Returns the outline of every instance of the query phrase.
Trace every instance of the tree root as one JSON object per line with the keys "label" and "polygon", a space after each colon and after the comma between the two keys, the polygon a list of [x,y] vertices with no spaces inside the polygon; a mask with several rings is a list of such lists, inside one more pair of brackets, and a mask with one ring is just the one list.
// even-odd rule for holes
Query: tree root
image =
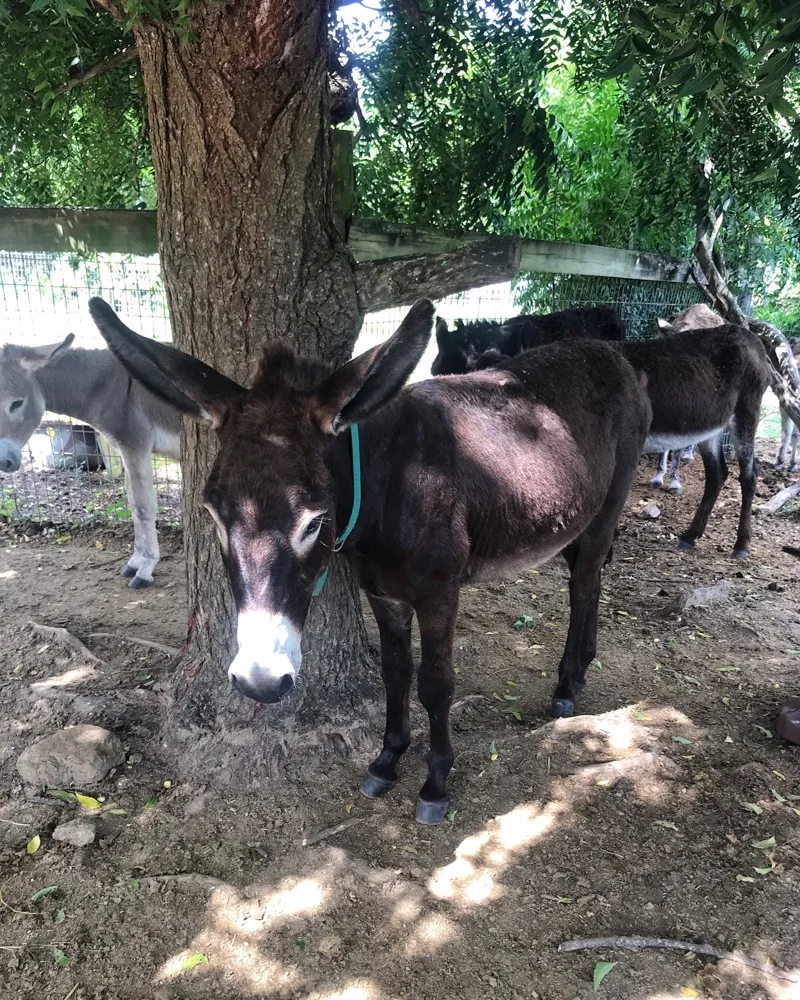
{"label": "tree root", "polygon": [[782,490],[769,501],[758,508],[758,513],[773,514],[780,510],[786,502],[800,494],[800,480]]}
{"label": "tree root", "polygon": [[614,949],[635,951],[651,948],[685,951],[714,958],[720,961],[730,961],[749,967],[778,979],[794,983],[800,980],[788,973],[773,966],[759,962],[737,952],[731,952],[719,949],[707,944],[688,942],[671,939],[635,935],[631,936],[615,936],[565,941],[557,947],[559,952],[568,952],[601,949]]}
{"label": "tree root", "polygon": [[163,653],[172,657],[179,657],[181,654],[181,650],[155,641],[134,637],[119,635],[107,632],[96,632],[90,634],[89,638],[99,638],[114,639],[119,641],[137,644]]}
{"label": "tree root", "polygon": [[29,625],[35,633],[45,638],[52,639],[86,659],[97,664],[105,665],[104,661],[91,652],[79,639],[62,627],[54,627],[43,625],[30,621]]}

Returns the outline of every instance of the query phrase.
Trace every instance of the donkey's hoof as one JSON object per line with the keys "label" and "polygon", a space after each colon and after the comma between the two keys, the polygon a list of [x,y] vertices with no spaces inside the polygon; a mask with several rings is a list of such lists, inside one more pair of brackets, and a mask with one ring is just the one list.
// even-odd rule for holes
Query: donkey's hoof
{"label": "donkey's hoof", "polygon": [[556,718],[571,718],[574,714],[575,708],[573,699],[563,698],[552,698],[552,715]]}
{"label": "donkey's hoof", "polygon": [[448,808],[449,803],[446,798],[441,800],[429,801],[419,798],[417,802],[416,817],[417,822],[423,825],[435,826],[441,824],[445,818]]}
{"label": "donkey's hoof", "polygon": [[650,487],[653,489],[659,489],[663,488],[664,484],[663,480],[659,478],[653,478],[650,482]]}
{"label": "donkey's hoof", "polygon": [[679,538],[677,546],[677,550],[682,552],[689,551],[693,550],[695,546],[695,542],[687,540],[683,538]]}
{"label": "donkey's hoof", "polygon": [[679,484],[670,485],[668,492],[672,495],[680,495],[683,491],[683,487]]}
{"label": "donkey's hoof", "polygon": [[749,550],[745,549],[739,549],[735,548],[733,554],[735,559],[740,560],[744,560],[749,558]]}
{"label": "donkey's hoof", "polygon": [[373,799],[381,797],[389,791],[396,783],[397,781],[381,778],[368,772],[362,781],[360,788],[361,794],[368,798]]}
{"label": "donkey's hoof", "polygon": [[133,589],[144,589],[151,586],[154,580],[150,579],[146,579],[135,575],[129,582],[129,587]]}
{"label": "donkey's hoof", "polygon": [[122,577],[126,579],[131,579],[136,575],[137,569],[127,564],[120,571]]}

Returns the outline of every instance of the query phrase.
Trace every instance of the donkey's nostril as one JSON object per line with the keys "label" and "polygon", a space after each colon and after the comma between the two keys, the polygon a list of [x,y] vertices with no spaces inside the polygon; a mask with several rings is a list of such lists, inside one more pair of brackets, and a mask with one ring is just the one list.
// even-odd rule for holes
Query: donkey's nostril
{"label": "donkey's nostril", "polygon": [[288,673],[278,677],[254,674],[250,676],[230,672],[229,676],[234,689],[244,696],[261,703],[276,703],[294,687],[294,677]]}
{"label": "donkey's nostril", "polygon": [[278,697],[281,698],[291,690],[294,685],[294,680],[291,674],[285,674],[281,679],[278,691]]}

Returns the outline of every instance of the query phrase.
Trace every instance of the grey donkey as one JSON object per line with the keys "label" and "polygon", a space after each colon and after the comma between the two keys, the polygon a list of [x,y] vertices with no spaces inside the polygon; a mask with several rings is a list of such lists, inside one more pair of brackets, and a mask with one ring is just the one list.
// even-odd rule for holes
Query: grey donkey
{"label": "grey donkey", "polygon": [[134,522],[134,551],[121,571],[133,589],[152,585],[154,568],[160,558],[156,526],[156,493],[153,479],[152,456],[153,452],[178,459],[180,444],[180,415],[131,378],[109,350],[70,350],[75,335],[70,334],[59,344],[37,347],[5,345],[0,352],[0,472],[11,473],[20,468],[23,447],[37,429],[46,410],[70,416],[88,424],[113,441],[120,451],[125,468],[128,499]]}

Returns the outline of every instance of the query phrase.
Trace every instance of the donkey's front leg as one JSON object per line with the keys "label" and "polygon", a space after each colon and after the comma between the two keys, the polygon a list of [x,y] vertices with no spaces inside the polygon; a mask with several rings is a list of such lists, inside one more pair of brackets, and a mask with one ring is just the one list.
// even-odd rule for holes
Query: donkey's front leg
{"label": "donkey's front leg", "polygon": [[416,816],[418,822],[427,825],[438,825],[445,817],[448,806],[446,784],[454,759],[449,730],[449,713],[454,691],[453,644],[458,604],[458,588],[453,588],[448,592],[429,595],[427,600],[415,606],[421,635],[421,661],[419,675],[419,697],[429,716],[430,732],[430,747],[426,756],[428,767],[428,777],[420,792]]}
{"label": "donkey's front leg", "polygon": [[378,625],[381,643],[381,665],[386,694],[386,725],[382,751],[369,768],[361,786],[362,793],[369,798],[379,797],[389,790],[397,780],[397,764],[410,743],[409,697],[413,671],[413,661],[411,649],[411,630],[413,609],[404,602],[367,595]]}
{"label": "donkey's front leg", "polygon": [[126,473],[127,494],[134,524],[134,552],[121,572],[123,577],[130,579],[129,586],[135,589],[147,587],[153,583],[152,572],[160,557],[156,527],[157,497],[153,477],[152,452],[124,451],[120,449]]}

